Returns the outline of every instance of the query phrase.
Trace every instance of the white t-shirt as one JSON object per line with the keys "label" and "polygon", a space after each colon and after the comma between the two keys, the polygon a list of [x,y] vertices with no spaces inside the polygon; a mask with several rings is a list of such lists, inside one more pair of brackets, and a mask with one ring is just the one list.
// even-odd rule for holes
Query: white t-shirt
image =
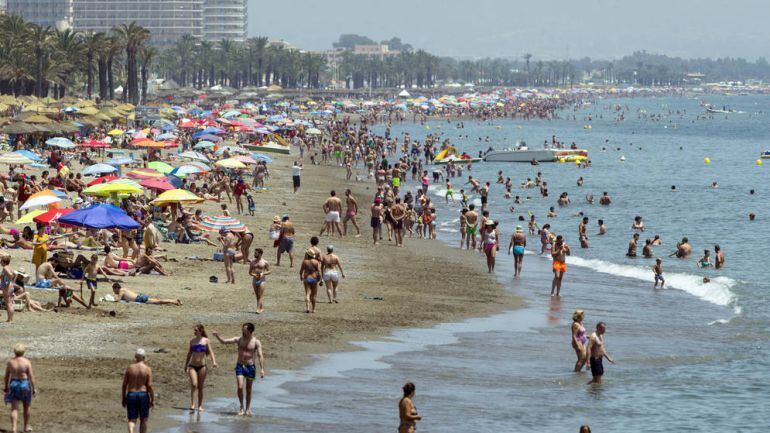
{"label": "white t-shirt", "polygon": [[300,176],[302,168],[302,167],[295,165],[292,168],[292,176]]}

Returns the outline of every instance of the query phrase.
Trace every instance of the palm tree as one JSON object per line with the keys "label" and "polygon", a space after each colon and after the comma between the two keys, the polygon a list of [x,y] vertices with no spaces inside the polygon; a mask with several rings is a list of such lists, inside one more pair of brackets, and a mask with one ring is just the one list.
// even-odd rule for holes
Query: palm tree
{"label": "palm tree", "polygon": [[33,23],[28,23],[28,43],[33,53],[35,61],[35,74],[34,78],[35,82],[35,89],[34,94],[39,97],[43,96],[43,87],[45,62],[52,44],[51,43],[53,31],[50,26],[43,27]]}
{"label": "palm tree", "polygon": [[150,46],[142,46],[139,51],[139,55],[141,63],[141,69],[140,73],[141,77],[141,102],[144,103],[147,101],[148,80],[148,71],[153,60],[157,53],[157,48]]}
{"label": "palm tree", "polygon": [[530,61],[533,56],[529,53],[525,53],[523,57],[525,61],[526,65],[526,77],[527,83],[526,83],[529,88],[530,84]]}
{"label": "palm tree", "polygon": [[125,48],[126,55],[127,93],[124,90],[124,95],[127,95],[127,100],[133,104],[138,104],[139,100],[137,64],[136,60],[138,52],[141,48],[150,38],[150,31],[133,21],[131,23],[120,25],[113,29],[116,34]]}

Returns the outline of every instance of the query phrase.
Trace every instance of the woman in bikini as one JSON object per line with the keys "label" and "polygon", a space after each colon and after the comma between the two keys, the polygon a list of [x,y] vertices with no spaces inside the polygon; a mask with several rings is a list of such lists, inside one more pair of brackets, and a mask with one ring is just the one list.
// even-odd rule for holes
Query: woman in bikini
{"label": "woman in bikini", "polygon": [[244,264],[248,264],[250,255],[250,248],[252,244],[254,237],[253,233],[247,228],[245,231],[236,233],[239,238],[240,249],[242,258]]}
{"label": "woman in bikini", "polygon": [[214,369],[217,365],[215,355],[209,343],[203,324],[197,324],[194,328],[194,338],[190,340],[189,347],[184,368],[189,378],[191,390],[190,399],[190,411],[195,411],[195,398],[196,392],[198,397],[198,412],[203,411],[202,405],[204,388],[207,372],[206,359],[210,356]]}
{"label": "woman in bikini", "polygon": [[580,372],[582,368],[586,363],[587,357],[587,345],[588,339],[586,335],[586,331],[583,325],[584,313],[582,310],[576,310],[573,314],[572,318],[573,322],[571,327],[572,333],[572,346],[575,351],[577,357],[577,361],[574,368],[574,372]]}
{"label": "woman in bikini", "polygon": [[483,236],[483,248],[486,258],[489,273],[493,273],[496,262],[496,254],[499,249],[499,231],[497,228],[497,223],[491,219],[487,219],[485,223],[486,227]]}
{"label": "woman in bikini", "polygon": [[398,429],[398,433],[415,433],[416,429],[416,422],[422,419],[413,403],[413,399],[415,395],[415,385],[411,382],[407,382],[403,387],[403,397],[399,403],[399,410],[400,424]]}
{"label": "woman in bikini", "polygon": [[321,278],[321,266],[313,250],[307,250],[305,253],[305,257],[300,267],[300,278],[303,283],[305,293],[306,313],[315,313],[317,289]]}
{"label": "woman in bikini", "polygon": [[136,265],[132,260],[121,257],[117,257],[111,250],[110,245],[105,245],[104,250],[105,254],[103,271],[108,274],[114,276],[129,276],[136,273]]}

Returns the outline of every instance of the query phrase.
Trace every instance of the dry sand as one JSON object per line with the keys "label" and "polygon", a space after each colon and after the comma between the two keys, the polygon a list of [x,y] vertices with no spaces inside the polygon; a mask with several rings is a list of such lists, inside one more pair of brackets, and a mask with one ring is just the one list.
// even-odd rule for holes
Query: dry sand
{"label": "dry sand", "polygon": [[[255,232],[253,247],[262,247],[273,266],[276,256],[267,232],[272,216],[289,214],[297,227],[295,254],[301,254],[320,229],[323,216],[321,206],[329,191],[351,188],[363,208],[358,218],[362,237],[322,238],[321,247],[333,243],[348,277],[340,283],[340,304],[319,303],[316,315],[304,314],[303,290],[296,267],[289,269],[287,256],[269,278],[266,294],[266,313],[255,315],[255,301],[246,264],[235,265],[237,285],[209,284],[209,276],[217,275],[220,281],[226,280],[221,262],[185,260],[189,256],[211,258],[214,249],[204,245],[163,244],[167,254],[178,261],[164,264],[174,276],[143,276],[118,278],[126,288],[159,297],[183,300],[183,307],[103,303],[90,312],[79,306],[48,313],[17,313],[13,325],[0,324],[0,345],[10,355],[12,345],[20,341],[27,343],[38,381],[39,392],[33,403],[32,426],[38,431],[75,432],[125,432],[125,413],[119,402],[122,373],[138,346],[148,350],[147,362],[154,370],[157,405],[151,419],[152,430],[172,422],[163,414],[182,410],[189,405],[189,387],[183,364],[194,324],[203,322],[209,333],[216,329],[224,336],[238,336],[242,322],[254,322],[265,349],[266,370],[295,368],[311,360],[313,354],[355,349],[346,342],[385,336],[395,328],[418,327],[515,308],[518,303],[486,271],[477,255],[445,246],[438,241],[407,240],[405,249],[386,243],[372,248],[368,207],[374,190],[372,184],[345,181],[344,170],[326,166],[306,166],[302,176],[303,186],[298,194],[291,193],[290,157],[278,156],[270,167],[272,190],[254,195],[257,206],[256,217],[239,217]],[[235,347],[213,344],[220,368],[208,370],[207,398],[234,395]],[[31,271],[31,251],[11,250],[13,267]],[[33,299],[55,303],[57,292],[32,290]],[[218,204],[209,202],[201,206],[208,215],[218,214]],[[111,293],[110,283],[100,280],[98,297]],[[0,428],[10,427],[5,410],[0,417]],[[325,301],[325,288],[319,288],[318,301]]]}

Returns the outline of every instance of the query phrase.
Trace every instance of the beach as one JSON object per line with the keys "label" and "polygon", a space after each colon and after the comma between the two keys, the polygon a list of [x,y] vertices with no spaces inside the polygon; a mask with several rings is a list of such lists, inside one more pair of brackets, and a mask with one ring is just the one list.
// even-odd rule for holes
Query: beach
{"label": "beach", "polygon": [[[289,269],[286,255],[267,283],[265,314],[255,315],[255,301],[246,265],[235,265],[236,285],[225,285],[222,262],[189,260],[184,257],[211,258],[212,248],[197,244],[162,243],[167,255],[178,261],[163,263],[173,276],[116,277],[126,288],[160,297],[183,300],[183,307],[103,303],[91,311],[76,306],[53,313],[17,313],[14,326],[3,325],[0,346],[9,348],[17,341],[27,342],[40,390],[33,404],[32,425],[39,430],[73,431],[125,431],[125,414],[119,399],[122,374],[138,346],[147,349],[147,363],[153,368],[157,403],[151,419],[153,429],[174,425],[165,415],[185,411],[189,401],[189,384],[182,367],[194,324],[203,323],[210,335],[215,329],[225,337],[239,335],[242,322],[255,322],[257,336],[264,346],[268,376],[272,369],[293,369],[310,362],[315,354],[354,349],[347,342],[382,337],[395,329],[420,327],[513,309],[519,304],[516,298],[502,290],[501,285],[485,273],[481,261],[467,260],[468,254],[448,247],[437,241],[406,242],[406,248],[396,248],[387,243],[372,248],[367,214],[363,205],[358,224],[363,227],[362,237],[322,238],[320,247],[333,243],[347,274],[340,287],[340,305],[320,304],[315,315],[304,314],[303,292],[296,267]],[[289,214],[297,227],[295,254],[301,254],[320,229],[322,218],[321,205],[329,190],[350,188],[363,204],[373,192],[371,184],[345,181],[343,170],[325,166],[305,166],[302,189],[296,196],[291,192],[290,157],[277,157],[271,167],[270,190],[256,195],[256,217],[238,217],[256,233],[253,247],[265,248],[265,257],[274,265],[275,254],[266,229],[274,215]],[[230,396],[235,404],[234,347],[212,344],[220,367],[211,371],[207,380],[207,399]],[[14,263],[29,268],[29,251],[9,250]],[[55,302],[56,291],[32,290],[33,297],[44,302]],[[219,204],[208,202],[200,206],[207,214],[216,213]],[[109,283],[100,281],[98,298],[110,292]],[[211,275],[219,276],[220,284],[208,283]],[[319,303],[325,301],[325,289],[319,288]],[[255,382],[255,394],[259,394],[259,381]]]}

